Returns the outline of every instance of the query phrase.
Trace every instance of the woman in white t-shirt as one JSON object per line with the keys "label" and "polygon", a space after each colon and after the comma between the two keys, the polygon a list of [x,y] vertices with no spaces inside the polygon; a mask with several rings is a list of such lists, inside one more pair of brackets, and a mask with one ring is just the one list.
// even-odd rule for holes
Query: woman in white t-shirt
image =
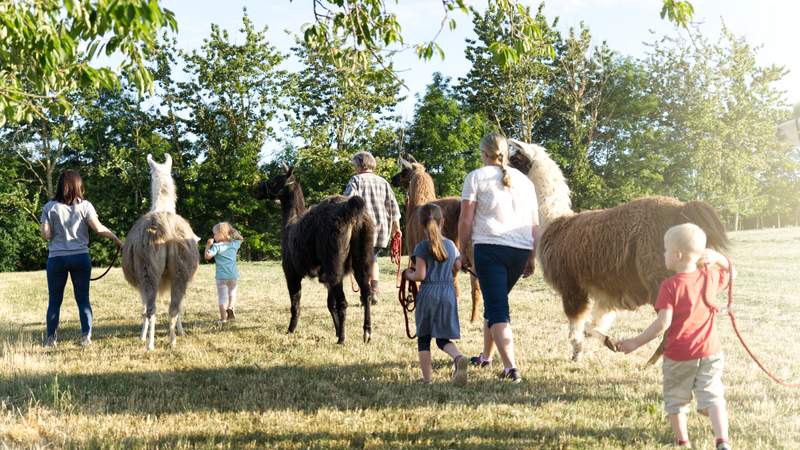
{"label": "woman in white t-shirt", "polygon": [[[520,276],[528,277],[534,271],[535,247],[534,239],[538,222],[538,208],[534,186],[526,176],[508,165],[508,143],[501,134],[493,133],[484,137],[479,145],[484,166],[469,173],[464,182],[459,223],[459,232],[462,258],[468,256],[467,245],[474,244],[474,263],[484,300],[484,342],[483,353],[471,359],[474,365],[485,367],[490,364],[493,349],[496,345],[505,368],[499,377],[516,383],[522,380],[515,363],[513,342],[508,301],[508,295]],[[465,258],[466,265],[473,263]]]}

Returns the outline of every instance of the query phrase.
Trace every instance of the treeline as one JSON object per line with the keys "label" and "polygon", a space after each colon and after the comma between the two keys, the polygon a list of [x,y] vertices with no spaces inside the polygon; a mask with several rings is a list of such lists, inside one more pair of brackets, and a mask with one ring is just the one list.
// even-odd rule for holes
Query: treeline
{"label": "treeline", "polygon": [[[178,192],[178,211],[190,221],[198,235],[207,237],[214,223],[227,219],[241,230],[247,242],[240,256],[253,260],[277,257],[279,250],[279,212],[275,204],[256,201],[248,191],[282,162],[294,164],[309,203],[341,191],[351,173],[349,155],[367,149],[377,156],[381,175],[394,174],[398,152],[410,152],[434,174],[438,195],[458,195],[464,175],[479,165],[478,142],[483,134],[494,130],[548,147],[567,175],[576,209],[602,208],[640,196],[657,194],[708,201],[720,210],[730,227],[796,224],[800,215],[798,151],[776,141],[775,125],[800,110],[791,110],[775,84],[784,74],[783,68],[756,64],[757,49],[725,30],[714,43],[694,31],[690,40],[667,37],[654,40],[646,57],[638,60],[617,53],[604,44],[592,47],[590,30],[583,26],[563,34],[538,10],[543,42],[551,44],[556,54],[525,57],[508,70],[492,61],[489,43],[508,41],[509,18],[493,7],[473,17],[476,38],[467,41],[465,53],[473,68],[462,78],[452,80],[437,74],[417,101],[415,114],[409,123],[401,123],[394,109],[401,100],[401,85],[392,66],[350,71],[337,70],[301,40],[286,55],[270,44],[267,29],[256,29],[245,14],[238,39],[215,25],[199,50],[180,52],[167,36],[149,57],[156,89],[152,96],[141,99],[134,83],[124,78],[120,90],[79,91],[73,94],[74,109],[68,114],[53,110],[23,125],[6,126],[0,130],[0,271],[42,269],[47,250],[37,231],[39,213],[62,168],[76,168],[83,174],[88,194],[106,225],[122,235],[149,206],[149,174],[144,155],[171,153]],[[108,263],[113,247],[101,239],[91,243],[95,264]],[[284,62],[293,59],[302,63],[300,71],[286,71]]]}

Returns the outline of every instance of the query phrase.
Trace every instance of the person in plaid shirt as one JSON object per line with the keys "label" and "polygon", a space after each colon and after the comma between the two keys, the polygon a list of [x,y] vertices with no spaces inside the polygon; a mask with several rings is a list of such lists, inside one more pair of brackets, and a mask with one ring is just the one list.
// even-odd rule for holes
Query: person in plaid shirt
{"label": "person in plaid shirt", "polygon": [[376,161],[371,153],[364,151],[355,154],[351,159],[356,175],[351,177],[344,191],[345,196],[359,195],[366,201],[368,213],[376,225],[376,237],[373,245],[374,253],[370,279],[370,284],[372,288],[372,305],[377,304],[377,299],[379,271],[377,262],[377,258],[381,252],[387,248],[390,237],[396,233],[400,233],[400,210],[390,184],[384,179],[373,172],[376,167]]}

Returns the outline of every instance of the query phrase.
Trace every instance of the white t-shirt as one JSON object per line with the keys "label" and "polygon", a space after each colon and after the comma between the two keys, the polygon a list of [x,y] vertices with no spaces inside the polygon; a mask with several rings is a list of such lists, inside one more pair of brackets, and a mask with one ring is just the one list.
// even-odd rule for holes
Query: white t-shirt
{"label": "white t-shirt", "polygon": [[523,173],[511,167],[505,168],[511,180],[511,187],[505,187],[502,182],[502,172],[500,167],[491,165],[477,169],[469,173],[465,179],[462,192],[462,199],[477,202],[472,229],[472,244],[489,244],[500,245],[523,249],[532,249],[534,244],[531,230],[534,219],[538,217],[538,207],[534,185]]}

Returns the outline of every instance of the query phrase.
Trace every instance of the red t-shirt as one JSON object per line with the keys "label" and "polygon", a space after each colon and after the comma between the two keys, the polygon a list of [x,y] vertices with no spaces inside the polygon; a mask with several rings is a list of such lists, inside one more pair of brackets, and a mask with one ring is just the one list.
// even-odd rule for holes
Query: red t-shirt
{"label": "red t-shirt", "polygon": [[656,310],[673,309],[672,321],[667,333],[664,355],[673,360],[682,361],[706,357],[718,352],[721,347],[715,324],[715,313],[703,301],[702,295],[705,284],[708,283],[707,298],[711,304],[715,303],[716,293],[728,284],[729,271],[709,270],[704,268],[690,273],[678,273],[662,282],[655,306]]}

